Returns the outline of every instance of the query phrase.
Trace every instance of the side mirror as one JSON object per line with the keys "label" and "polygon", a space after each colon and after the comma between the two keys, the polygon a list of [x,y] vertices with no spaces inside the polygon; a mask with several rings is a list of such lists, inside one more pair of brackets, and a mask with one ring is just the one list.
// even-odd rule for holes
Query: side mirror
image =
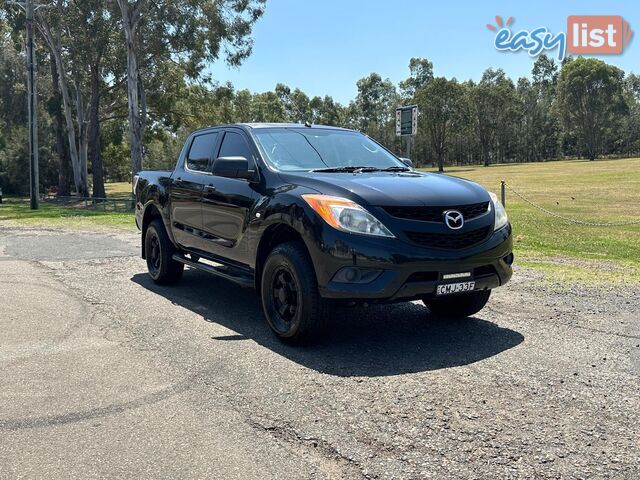
{"label": "side mirror", "polygon": [[212,174],[217,176],[229,178],[235,178],[251,180],[255,175],[255,171],[249,169],[249,162],[246,157],[237,156],[235,157],[220,157],[215,160],[213,165]]}
{"label": "side mirror", "polygon": [[411,159],[407,158],[400,158],[400,159],[404,164],[410,168],[414,168],[414,165]]}

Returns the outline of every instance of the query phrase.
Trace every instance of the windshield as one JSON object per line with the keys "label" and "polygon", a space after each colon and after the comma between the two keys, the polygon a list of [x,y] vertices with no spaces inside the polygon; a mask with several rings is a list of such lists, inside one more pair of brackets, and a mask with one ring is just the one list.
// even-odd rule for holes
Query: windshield
{"label": "windshield", "polygon": [[254,135],[262,148],[270,164],[280,171],[303,171],[362,167],[375,169],[406,168],[404,164],[382,147],[361,133],[351,131],[313,128],[268,128],[254,130]]}

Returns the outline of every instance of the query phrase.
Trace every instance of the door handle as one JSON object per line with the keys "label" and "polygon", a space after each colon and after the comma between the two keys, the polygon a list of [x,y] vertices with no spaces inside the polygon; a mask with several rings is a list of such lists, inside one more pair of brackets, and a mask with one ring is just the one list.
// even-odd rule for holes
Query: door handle
{"label": "door handle", "polygon": [[205,192],[212,193],[216,191],[216,187],[212,185],[208,185],[204,187]]}

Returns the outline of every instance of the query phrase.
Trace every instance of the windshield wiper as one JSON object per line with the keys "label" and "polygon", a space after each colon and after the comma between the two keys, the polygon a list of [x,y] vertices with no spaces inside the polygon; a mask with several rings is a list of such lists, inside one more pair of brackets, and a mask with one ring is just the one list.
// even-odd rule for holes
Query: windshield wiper
{"label": "windshield wiper", "polygon": [[310,170],[310,172],[320,172],[331,173],[336,172],[338,173],[343,172],[352,173],[369,172],[380,171],[380,169],[375,167],[367,166],[342,166],[338,167],[331,167],[315,169]]}
{"label": "windshield wiper", "polygon": [[411,169],[407,167],[397,166],[393,166],[386,168],[381,170],[381,171],[390,172],[401,172],[410,171]]}

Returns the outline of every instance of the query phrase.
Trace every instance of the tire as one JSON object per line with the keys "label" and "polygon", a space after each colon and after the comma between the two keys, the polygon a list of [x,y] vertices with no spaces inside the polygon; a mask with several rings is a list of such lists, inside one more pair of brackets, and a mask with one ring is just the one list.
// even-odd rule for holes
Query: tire
{"label": "tire", "polygon": [[423,299],[423,302],[435,317],[446,319],[465,318],[473,315],[482,310],[487,303],[491,294],[491,290],[484,290],[482,291],[453,295],[445,297]]}
{"label": "tire", "polygon": [[264,314],[269,325],[278,338],[287,343],[294,344],[310,343],[319,339],[325,331],[329,316],[329,302],[321,297],[320,298],[314,267],[304,245],[300,242],[288,242],[277,246],[271,251],[265,262],[261,279],[261,295]]}
{"label": "tire", "polygon": [[160,219],[156,219],[151,222],[146,231],[145,238],[145,247],[146,259],[149,275],[156,284],[165,285],[173,284],[179,281],[182,276],[184,269],[184,264],[174,261],[172,257],[176,250],[166,232],[164,225]]}

